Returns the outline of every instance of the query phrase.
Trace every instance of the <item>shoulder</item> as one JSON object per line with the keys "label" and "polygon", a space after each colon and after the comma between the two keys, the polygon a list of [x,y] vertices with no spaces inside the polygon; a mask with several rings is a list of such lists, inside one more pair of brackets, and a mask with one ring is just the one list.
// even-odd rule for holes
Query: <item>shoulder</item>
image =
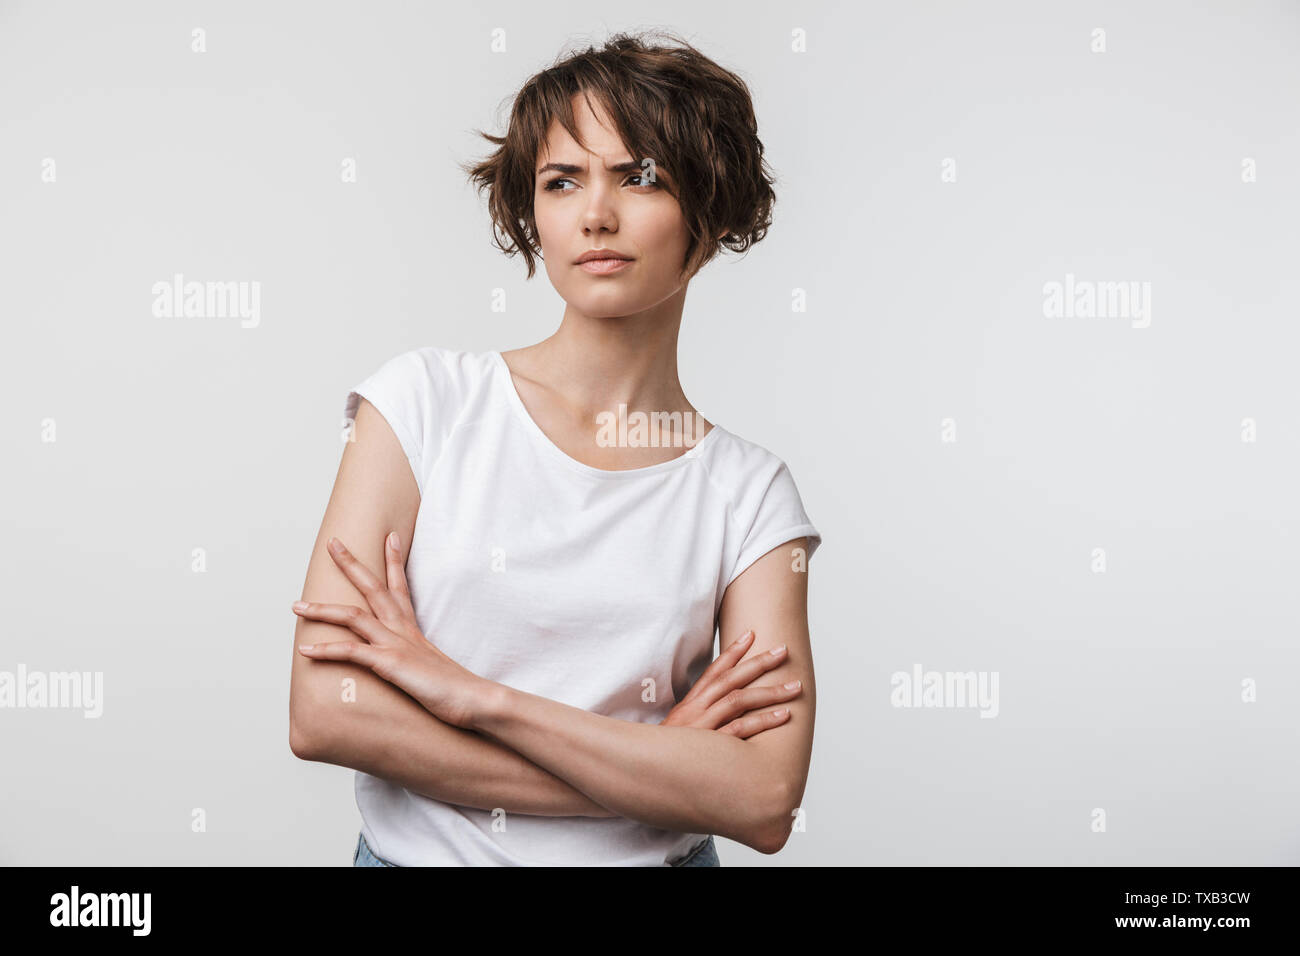
{"label": "shoulder", "polygon": [[784,460],[763,446],[715,425],[714,427],[719,433],[701,460],[714,484],[734,502],[740,499],[752,497],[755,491],[762,492],[782,475],[789,475],[789,469]]}
{"label": "shoulder", "polygon": [[730,530],[730,556],[735,558],[725,582],[727,586],[757,559],[778,546],[794,539],[807,538],[809,542],[806,554],[809,558],[820,544],[821,536],[808,515],[790,469],[782,458],[761,445],[724,430],[701,457],[713,483],[727,498]]}
{"label": "shoulder", "polygon": [[401,352],[385,360],[364,379],[352,387],[347,394],[344,412],[345,420],[355,421],[361,399],[365,398],[387,422],[397,437],[421,483],[443,451],[449,437],[475,404],[476,396],[485,394],[493,369],[494,353],[457,350],[433,346],[424,346]]}
{"label": "shoulder", "polygon": [[[347,393],[344,418],[354,418],[361,399],[366,399],[384,416],[399,435],[404,429],[412,440],[423,437],[434,445],[438,436],[448,433],[478,394],[484,391],[492,373],[494,353],[457,350],[434,346],[423,346],[401,352],[383,361]],[[413,445],[417,442],[404,440],[404,444]]]}
{"label": "shoulder", "polygon": [[490,374],[493,367],[493,353],[450,349],[436,346],[422,346],[400,353],[387,360],[383,367],[391,367],[396,375],[405,377],[415,385],[440,389],[467,389]]}
{"label": "shoulder", "polygon": [[414,350],[428,367],[440,370],[445,378],[459,385],[469,385],[488,377],[493,373],[496,362],[496,353],[488,351],[476,351],[452,349],[433,346],[428,346]]}
{"label": "shoulder", "polygon": [[[450,349],[436,346],[422,346],[399,353],[382,362],[362,383],[370,389],[410,401],[433,404],[445,413],[468,399],[492,374],[494,353]],[[367,391],[359,386],[357,392],[369,398]]]}

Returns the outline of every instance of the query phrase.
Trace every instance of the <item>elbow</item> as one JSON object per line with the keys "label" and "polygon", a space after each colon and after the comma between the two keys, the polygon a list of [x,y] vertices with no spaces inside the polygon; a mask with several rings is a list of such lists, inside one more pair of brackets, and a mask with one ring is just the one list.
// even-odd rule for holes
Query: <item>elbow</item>
{"label": "elbow", "polygon": [[301,721],[291,718],[289,732],[289,746],[295,757],[304,760],[313,760],[317,759],[312,736],[306,731]]}
{"label": "elbow", "polygon": [[312,701],[300,692],[291,691],[289,730],[289,744],[291,752],[299,759],[310,761],[320,761],[324,759],[324,751],[319,721]]}
{"label": "elbow", "polygon": [[774,791],[764,803],[764,810],[752,824],[752,834],[748,844],[754,849],[766,855],[772,855],[781,851],[788,841],[793,825],[794,802],[790,787],[782,780],[774,786]]}

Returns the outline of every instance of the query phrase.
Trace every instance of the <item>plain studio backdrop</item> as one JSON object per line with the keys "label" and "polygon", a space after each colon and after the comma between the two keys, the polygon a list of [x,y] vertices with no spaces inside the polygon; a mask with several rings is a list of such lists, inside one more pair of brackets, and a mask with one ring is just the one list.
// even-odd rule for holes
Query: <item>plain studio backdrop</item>
{"label": "plain studio backdrop", "polygon": [[[3,671],[103,673],[102,715],[65,708],[1,709],[0,864],[350,864],[359,826],[351,770],[295,759],[287,743],[292,611],[338,464],[345,392],[398,352],[427,345],[478,350],[522,347],[553,332],[564,306],[548,282],[490,246],[487,210],[456,165],[489,149],[472,130],[500,132],[513,90],[562,52],[622,29],[662,27],[680,33],[749,83],[779,195],[770,236],[742,258],[726,253],[691,283],[680,344],[681,382],[703,415],[787,460],[825,545],[811,563],[811,626],[818,694],[815,745],[799,829],[775,858],[720,840],[722,864],[1280,864],[1300,862],[1297,672],[1300,424],[1297,380],[1300,12],[1282,3],[657,3],[651,20],[610,18],[608,5],[21,3],[0,3],[0,259],[3,281]],[[155,287],[176,277],[259,289],[256,319],[157,314]],[[899,707],[897,673],[996,675],[997,707]]]}

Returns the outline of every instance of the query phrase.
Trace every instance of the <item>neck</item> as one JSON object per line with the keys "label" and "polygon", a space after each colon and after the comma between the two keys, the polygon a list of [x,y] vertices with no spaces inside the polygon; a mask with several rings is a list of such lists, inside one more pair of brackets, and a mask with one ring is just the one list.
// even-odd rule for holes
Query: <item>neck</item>
{"label": "neck", "polygon": [[677,364],[677,347],[686,287],[647,311],[625,316],[609,317],[590,317],[569,306],[556,333],[529,349],[533,372],[525,369],[525,373],[562,395],[567,403],[584,415],[626,404],[629,409],[672,411],[691,409],[680,385]]}

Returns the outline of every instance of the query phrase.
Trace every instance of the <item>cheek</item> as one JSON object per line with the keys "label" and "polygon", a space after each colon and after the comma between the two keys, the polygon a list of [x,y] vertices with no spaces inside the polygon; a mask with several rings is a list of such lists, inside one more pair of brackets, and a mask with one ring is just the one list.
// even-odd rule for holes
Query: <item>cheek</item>
{"label": "cheek", "polygon": [[645,245],[655,250],[654,258],[659,265],[666,267],[672,264],[684,251],[689,242],[689,234],[684,220],[674,205],[670,210],[655,213],[644,220],[638,234],[638,238],[644,241]]}
{"label": "cheek", "polygon": [[544,246],[550,241],[549,237],[555,232],[554,227],[555,223],[554,214],[549,203],[542,201],[539,197],[535,197],[533,215],[539,242]]}

